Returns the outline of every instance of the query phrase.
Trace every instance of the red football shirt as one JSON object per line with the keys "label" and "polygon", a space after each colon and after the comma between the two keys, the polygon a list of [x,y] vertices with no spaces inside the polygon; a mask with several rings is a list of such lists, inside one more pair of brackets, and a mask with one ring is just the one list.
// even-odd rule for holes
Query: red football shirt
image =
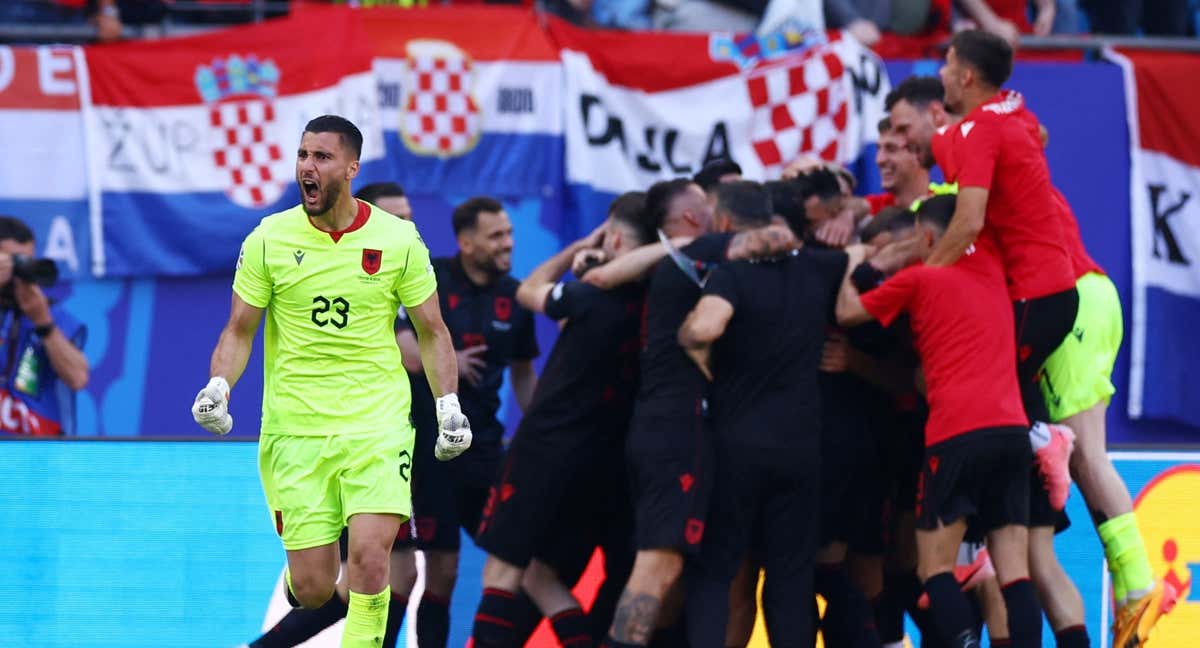
{"label": "red football shirt", "polygon": [[1088,253],[1082,240],[1077,220],[1067,201],[1058,189],[1054,188],[1054,199],[1060,206],[1059,213],[1064,236],[1064,240],[1071,262],[1074,274],[1077,279],[1091,272],[1106,274],[1099,265]]}
{"label": "red football shirt", "polygon": [[861,297],[864,309],[886,326],[903,312],[909,313],[915,344],[925,376],[930,413],[925,434],[927,447],[981,428],[1028,425],[1017,382],[1013,310],[1007,294],[1002,270],[996,257],[970,248],[957,262],[948,267],[910,266]]}
{"label": "red football shirt", "polygon": [[942,168],[950,181],[958,183],[959,188],[977,187],[989,190],[984,227],[979,238],[992,237],[1001,255],[1011,300],[1034,299],[1066,290],[1074,286],[1075,280],[1071,260],[1064,242],[1065,236],[1047,164],[1041,145],[1037,119],[1025,106],[1020,93],[1004,91],[978,107],[947,131],[949,160]]}
{"label": "red football shirt", "polygon": [[864,196],[869,206],[871,215],[876,215],[885,208],[896,205],[896,198],[894,194],[890,192],[881,192],[883,193],[871,194]]}

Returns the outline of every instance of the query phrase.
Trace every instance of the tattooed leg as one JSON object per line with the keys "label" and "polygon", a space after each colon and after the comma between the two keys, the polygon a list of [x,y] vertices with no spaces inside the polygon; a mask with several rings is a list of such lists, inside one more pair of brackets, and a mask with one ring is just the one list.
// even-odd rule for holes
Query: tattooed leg
{"label": "tattooed leg", "polygon": [[609,634],[612,639],[622,643],[644,646],[648,644],[657,626],[664,599],[679,577],[682,570],[683,560],[680,554],[671,550],[645,550],[638,552],[628,584],[620,599]]}

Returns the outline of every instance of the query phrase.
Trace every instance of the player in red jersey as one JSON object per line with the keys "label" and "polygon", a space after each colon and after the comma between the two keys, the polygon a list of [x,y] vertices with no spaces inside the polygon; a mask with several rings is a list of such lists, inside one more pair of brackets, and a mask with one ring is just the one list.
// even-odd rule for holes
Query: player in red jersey
{"label": "player in red jersey", "polygon": [[[988,547],[1003,589],[1013,647],[1041,647],[1041,613],[1028,567],[1029,466],[1033,459],[1025,433],[1027,423],[1015,377],[1012,311],[1007,298],[1002,267],[996,256],[972,248],[950,265],[941,267],[918,263],[902,270],[861,298],[848,272],[838,299],[837,314],[840,323],[850,325],[877,319],[886,325],[907,312],[925,377],[930,414],[926,430],[926,456],[918,484],[917,507],[918,570],[931,600],[934,617],[943,640],[954,648],[978,646],[970,608],[953,575],[959,547],[968,529],[987,534]],[[955,209],[955,197],[939,196],[924,201],[918,212],[914,261],[929,257]],[[850,265],[857,266],[863,251],[855,249]]]}
{"label": "player in red jersey", "polygon": [[1063,342],[1072,327],[1079,305],[1071,259],[1065,245],[1063,229],[1041,142],[1040,124],[1017,92],[999,90],[1012,70],[1012,49],[1004,40],[981,31],[964,31],[954,37],[941,73],[947,111],[964,116],[937,140],[933,149],[948,159],[939,161],[949,180],[959,184],[958,208],[947,233],[928,259],[931,266],[951,263],[973,244],[986,253],[998,255],[1004,267],[1016,322],[1019,384],[1027,414],[1035,424],[1031,434],[1049,490],[1049,510],[1042,516],[1037,501],[1032,515],[1035,525],[1064,506],[1070,479],[1065,468],[1074,434],[1067,427],[1041,425],[1050,419],[1037,379],[1047,357]]}

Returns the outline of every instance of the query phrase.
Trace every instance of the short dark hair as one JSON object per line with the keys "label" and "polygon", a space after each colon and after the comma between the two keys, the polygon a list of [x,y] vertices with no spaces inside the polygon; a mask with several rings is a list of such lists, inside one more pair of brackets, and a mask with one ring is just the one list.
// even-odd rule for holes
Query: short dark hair
{"label": "short dark hair", "polygon": [[954,49],[957,58],[978,71],[988,85],[999,89],[1009,78],[1013,67],[1013,49],[1007,41],[999,36],[980,30],[966,30],[957,33],[951,40],[950,47]]}
{"label": "short dark hair", "polygon": [[940,79],[935,76],[910,76],[893,89],[885,98],[885,109],[891,111],[895,104],[902,100],[906,101],[919,109],[926,109],[930,103],[936,101],[940,103],[944,102],[944,87]]}
{"label": "short dark hair", "polygon": [[806,211],[801,196],[801,189],[794,180],[776,180],[764,183],[764,187],[770,197],[773,213],[784,219],[787,224],[796,236],[802,237],[808,226]]}
{"label": "short dark hair", "polygon": [[479,214],[483,212],[498,213],[503,210],[503,205],[495,199],[484,196],[477,196],[469,199],[457,206],[452,213],[452,225],[453,231],[456,236],[464,230],[472,229],[477,225]]}
{"label": "short dark hair", "polygon": [[360,158],[362,149],[363,137],[359,129],[350,121],[340,116],[334,115],[322,115],[311,120],[306,124],[304,132],[317,133],[333,132],[339,134],[342,145],[352,152],[355,160]]}
{"label": "short dark hair", "polygon": [[672,201],[694,183],[691,179],[685,178],[671,179],[654,183],[646,192],[645,203],[646,218],[649,225],[655,230],[661,228],[665,220]]}
{"label": "short dark hair", "polygon": [[715,187],[717,213],[726,212],[733,218],[735,223],[741,226],[757,226],[769,224],[773,214],[771,199],[767,189],[757,181],[742,181],[721,183]]}
{"label": "short dark hair", "polygon": [[799,175],[794,179],[800,192],[800,198],[802,202],[813,196],[826,200],[841,195],[842,191],[836,173],[826,168],[820,167]]}
{"label": "short dark hair", "polygon": [[398,183],[392,182],[375,182],[367,185],[361,188],[355,195],[356,198],[371,203],[375,203],[378,199],[388,197],[403,197],[406,195],[403,189]]}
{"label": "short dark hair", "polygon": [[880,135],[885,134],[892,129],[892,125],[890,117],[883,117],[877,124],[877,130]]}
{"label": "short dark hair", "polygon": [[862,243],[869,243],[881,234],[888,232],[895,233],[910,229],[915,225],[915,212],[896,206],[890,206],[879,211],[861,230],[859,235]]}
{"label": "short dark hair", "polygon": [[923,200],[916,214],[916,219],[919,223],[932,226],[943,231],[947,228],[953,216],[956,205],[956,196],[952,194],[942,194]]}
{"label": "short dark hair", "polygon": [[742,174],[742,168],[735,161],[730,158],[719,158],[707,162],[699,172],[693,178],[694,182],[707,192],[720,183],[720,178],[725,175],[730,174]]}
{"label": "short dark hair", "polygon": [[32,242],[34,238],[32,230],[22,221],[12,216],[4,215],[0,215],[0,241],[5,240],[13,240],[18,243],[25,243]]}
{"label": "short dark hair", "polygon": [[648,244],[656,239],[656,228],[652,227],[645,211],[646,193],[639,191],[631,191],[622,194],[612,201],[609,207],[608,214],[610,218],[631,228],[636,232],[639,244]]}

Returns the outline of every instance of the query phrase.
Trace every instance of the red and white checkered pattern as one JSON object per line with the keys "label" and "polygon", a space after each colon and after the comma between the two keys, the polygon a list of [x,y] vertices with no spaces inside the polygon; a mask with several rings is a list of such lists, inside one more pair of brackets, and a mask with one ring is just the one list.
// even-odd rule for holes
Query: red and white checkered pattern
{"label": "red and white checkered pattern", "polygon": [[470,93],[472,82],[472,65],[470,59],[421,56],[408,58],[408,92],[401,127],[404,142],[411,149],[420,153],[443,156],[459,155],[472,149],[477,142],[481,129],[481,116],[477,105]]}
{"label": "red and white checkered pattern", "polygon": [[234,203],[246,208],[259,208],[272,204],[280,198],[289,177],[288,164],[283,158],[279,145],[268,136],[273,129],[275,116],[273,104],[268,98],[253,97],[227,100],[210,106],[210,123],[218,135],[212,156],[216,167],[224,174],[228,174],[229,184],[226,193]]}
{"label": "red and white checkered pattern", "polygon": [[747,78],[747,86],[754,113],[752,131],[752,145],[761,162],[768,171],[777,171],[801,155],[814,154],[826,160],[835,161],[839,159],[839,146],[846,131],[849,111],[847,92],[843,79],[844,65],[836,52],[826,46],[808,51],[803,55],[752,71]]}

